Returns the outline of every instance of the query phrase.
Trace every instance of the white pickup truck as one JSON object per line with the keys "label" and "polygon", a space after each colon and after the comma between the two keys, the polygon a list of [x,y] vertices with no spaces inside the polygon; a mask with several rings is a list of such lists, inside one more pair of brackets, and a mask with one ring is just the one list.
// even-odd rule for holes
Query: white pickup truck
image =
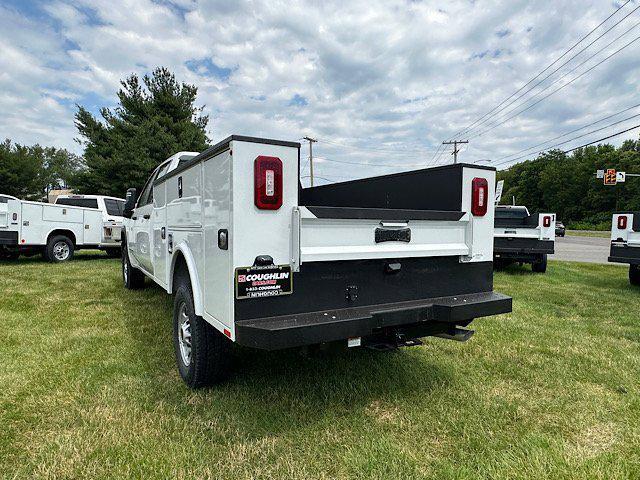
{"label": "white pickup truck", "polygon": [[126,288],[140,288],[147,276],[175,297],[173,315],[175,353],[179,372],[192,389],[222,380],[228,372],[230,343],[271,350],[336,342],[351,347],[391,348],[418,344],[421,337],[434,336],[464,341],[474,332],[465,328],[475,318],[511,311],[511,298],[493,291],[493,195],[496,169],[473,165],[459,164],[303,189],[299,183],[300,147],[298,143],[239,136],[232,136],[201,153],[180,152],[163,163],[151,175],[139,197],[133,188],[127,192],[123,241],[123,278]]}
{"label": "white pickup truck", "polygon": [[640,212],[628,212],[624,213],[617,213],[613,215],[612,223],[610,255],[608,259],[608,262],[625,263],[630,265],[629,272],[629,280],[632,285],[640,285]]}
{"label": "white pickup truck", "polygon": [[86,248],[94,248],[104,250],[111,256],[120,256],[120,237],[122,226],[122,211],[124,204],[123,199],[93,195],[66,195],[57,198],[54,204],[21,200],[0,194],[0,258],[16,258],[21,254],[29,256],[40,253],[49,261],[58,262],[70,260],[73,256],[75,250]]}
{"label": "white pickup truck", "polygon": [[501,206],[495,207],[494,254],[496,267],[501,267],[513,263],[530,263],[534,272],[542,273],[546,272],[547,264],[547,256],[554,253],[555,239],[556,215],[552,213],[530,214],[526,206]]}

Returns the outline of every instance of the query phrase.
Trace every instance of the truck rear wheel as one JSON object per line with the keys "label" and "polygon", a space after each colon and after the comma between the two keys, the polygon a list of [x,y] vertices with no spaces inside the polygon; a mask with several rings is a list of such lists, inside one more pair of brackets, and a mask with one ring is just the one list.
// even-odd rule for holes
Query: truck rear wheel
{"label": "truck rear wheel", "polygon": [[45,248],[44,255],[46,259],[51,262],[58,263],[70,260],[73,256],[74,252],[74,244],[69,238],[63,235],[56,235],[51,237],[50,237]]}
{"label": "truck rear wheel", "polygon": [[174,303],[174,346],[177,366],[180,374],[187,386],[194,389],[212,385],[219,383],[228,377],[230,372],[230,341],[201,317],[195,314],[192,291],[189,281],[183,278],[178,280]]}
{"label": "truck rear wheel", "polygon": [[532,271],[538,273],[545,273],[547,268],[547,254],[541,254],[536,261],[532,263]]}
{"label": "truck rear wheel", "polygon": [[121,253],[122,263],[122,271],[123,281],[125,288],[133,290],[142,288],[144,286],[145,276],[140,270],[131,265],[126,244],[122,249]]}
{"label": "truck rear wheel", "polygon": [[631,264],[629,270],[629,278],[630,284],[636,286],[640,285],[640,265],[637,265]]}

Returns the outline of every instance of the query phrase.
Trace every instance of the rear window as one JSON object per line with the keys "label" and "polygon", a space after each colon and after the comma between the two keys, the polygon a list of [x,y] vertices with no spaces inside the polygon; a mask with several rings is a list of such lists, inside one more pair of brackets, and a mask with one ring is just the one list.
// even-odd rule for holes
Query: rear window
{"label": "rear window", "polygon": [[110,199],[104,199],[106,209],[108,215],[119,216],[123,216],[124,206],[125,201]]}
{"label": "rear window", "polygon": [[8,203],[9,197],[1,196],[0,197],[0,204],[3,204]]}
{"label": "rear window", "polygon": [[495,217],[501,219],[520,219],[528,217],[528,213],[526,209],[522,208],[513,208],[509,209],[496,209],[495,213]]}
{"label": "rear window", "polygon": [[83,207],[87,208],[98,209],[98,204],[97,199],[85,198],[59,198],[56,200],[56,204],[63,205]]}

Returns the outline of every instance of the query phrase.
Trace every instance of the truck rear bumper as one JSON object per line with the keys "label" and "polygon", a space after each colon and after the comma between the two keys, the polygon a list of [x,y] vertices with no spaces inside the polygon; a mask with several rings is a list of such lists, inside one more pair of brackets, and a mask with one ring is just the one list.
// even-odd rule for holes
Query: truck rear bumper
{"label": "truck rear bumper", "polygon": [[445,333],[457,324],[465,324],[478,317],[512,312],[512,298],[494,291],[404,302],[279,316],[236,321],[236,341],[240,344],[260,349],[273,350],[344,340],[353,337],[366,337],[378,334],[387,330],[403,331],[415,338]]}
{"label": "truck rear bumper", "polygon": [[541,240],[533,238],[501,237],[494,237],[494,257],[496,254],[501,257],[517,259],[521,257],[528,258],[543,254],[554,254],[554,240]]}
{"label": "truck rear bumper", "polygon": [[640,247],[630,247],[627,245],[611,245],[610,251],[610,255],[608,258],[608,262],[620,263],[624,263],[637,265],[640,264]]}

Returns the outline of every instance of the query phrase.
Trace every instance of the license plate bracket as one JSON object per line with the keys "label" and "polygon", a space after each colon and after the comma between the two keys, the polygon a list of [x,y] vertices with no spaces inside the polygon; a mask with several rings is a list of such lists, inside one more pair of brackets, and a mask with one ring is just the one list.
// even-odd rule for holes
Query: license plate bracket
{"label": "license plate bracket", "polygon": [[293,292],[293,276],[290,265],[269,265],[265,266],[240,267],[235,269],[235,291],[237,299],[260,298],[292,294]]}

